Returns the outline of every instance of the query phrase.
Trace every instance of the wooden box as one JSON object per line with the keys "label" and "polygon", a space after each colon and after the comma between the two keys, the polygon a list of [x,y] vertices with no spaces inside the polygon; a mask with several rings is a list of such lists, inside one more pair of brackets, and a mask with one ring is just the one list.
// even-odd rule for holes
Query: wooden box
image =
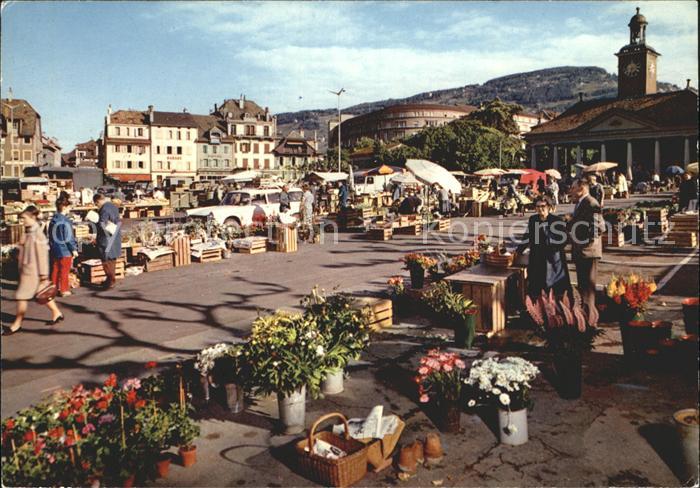
{"label": "wooden box", "polygon": [[165,217],[173,215],[173,212],[172,207],[168,206],[164,206],[156,210],[156,216],[163,217]]}
{"label": "wooden box", "polygon": [[276,225],[274,229],[275,250],[278,252],[289,253],[298,251],[298,236],[296,227],[283,225]]}
{"label": "wooden box", "polygon": [[263,237],[254,237],[249,239],[249,245],[243,246],[237,246],[234,244],[236,251],[243,254],[255,254],[262,253],[266,252],[267,248],[267,239]]}
{"label": "wooden box", "polygon": [[605,232],[601,235],[602,241],[604,247],[619,248],[624,247],[625,243],[624,233],[614,230],[611,232]]}
{"label": "wooden box", "polygon": [[73,226],[74,236],[76,240],[89,239],[91,232],[91,226],[87,224],[76,224]]}
{"label": "wooden box", "polygon": [[442,232],[449,231],[451,223],[451,220],[448,218],[444,218],[446,219],[441,219],[436,222],[435,230],[439,231],[437,232]]}
{"label": "wooden box", "polygon": [[10,224],[5,227],[0,233],[0,244],[5,245],[13,245],[19,243],[24,234],[24,226],[21,224]]}
{"label": "wooden box", "polygon": [[421,227],[422,227],[420,223],[415,223],[407,226],[398,227],[393,230],[393,233],[396,234],[408,235],[417,236],[421,234]]}
{"label": "wooden box", "polygon": [[698,232],[699,227],[698,222],[698,214],[675,214],[671,219],[671,232]]}
{"label": "wooden box", "polygon": [[[91,261],[84,262],[80,264],[80,278],[83,283],[95,285],[101,284],[105,281],[106,277],[102,263],[97,260],[89,260]],[[122,279],[125,277],[125,261],[122,257],[116,260],[115,278]]]}
{"label": "wooden box", "polygon": [[126,218],[133,219],[137,219],[139,218],[139,214],[138,210],[126,210],[124,213],[124,217]]}
{"label": "wooden box", "polygon": [[367,239],[371,240],[386,241],[392,239],[393,235],[393,228],[371,228],[367,230]]}
{"label": "wooden box", "polygon": [[144,260],[144,272],[151,272],[165,270],[173,268],[174,264],[174,259],[175,255],[174,252],[164,255],[163,255],[151,260],[145,259],[145,256],[143,256]]}
{"label": "wooden box", "polygon": [[391,326],[393,322],[393,308],[392,301],[389,299],[369,297],[359,297],[355,299],[354,308],[357,308],[366,311],[368,315],[368,325],[371,330],[377,331]]}
{"label": "wooden box", "polygon": [[662,244],[666,246],[677,247],[697,247],[698,243],[697,234],[696,232],[676,232],[672,230],[667,233]]}
{"label": "wooden box", "polygon": [[412,214],[408,215],[400,215],[398,219],[394,222],[398,222],[398,227],[405,227],[414,224],[419,221],[419,217],[418,214]]}
{"label": "wooden box", "polygon": [[155,210],[149,210],[151,209],[147,210],[146,211],[146,217],[149,218],[155,217]]}
{"label": "wooden box", "polygon": [[172,241],[171,246],[174,252],[174,266],[177,267],[189,265],[191,264],[191,251],[190,238],[187,236],[183,236],[177,238]]}
{"label": "wooden box", "polygon": [[217,261],[222,260],[222,249],[216,248],[218,249],[209,249],[202,251],[201,257],[195,257],[192,259],[196,262],[200,263],[213,262]]}

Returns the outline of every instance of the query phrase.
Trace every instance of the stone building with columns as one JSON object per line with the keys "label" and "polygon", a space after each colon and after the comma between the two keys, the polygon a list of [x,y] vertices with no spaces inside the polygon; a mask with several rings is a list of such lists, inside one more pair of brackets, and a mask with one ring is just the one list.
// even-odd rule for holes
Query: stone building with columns
{"label": "stone building with columns", "polygon": [[588,164],[601,161],[618,162],[620,170],[635,180],[645,178],[655,172],[661,174],[670,165],[683,166],[698,160],[698,94],[690,85],[690,79],[685,89],[671,92],[657,93],[657,62],[660,54],[646,43],[647,20],[638,10],[629,22],[630,42],[618,52],[618,94],[616,98],[586,100],[582,99],[553,120],[536,126],[524,136],[529,146],[531,167],[540,169],[555,168],[567,174],[575,163]]}

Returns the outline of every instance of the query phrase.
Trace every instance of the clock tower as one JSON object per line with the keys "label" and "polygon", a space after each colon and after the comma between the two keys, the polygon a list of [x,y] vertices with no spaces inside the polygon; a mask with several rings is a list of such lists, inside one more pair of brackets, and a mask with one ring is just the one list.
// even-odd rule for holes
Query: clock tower
{"label": "clock tower", "polygon": [[628,25],[630,29],[630,42],[617,53],[618,61],[618,98],[623,99],[643,97],[643,96],[656,93],[657,89],[657,58],[661,55],[647,44],[645,38],[648,23],[638,7],[635,14]]}

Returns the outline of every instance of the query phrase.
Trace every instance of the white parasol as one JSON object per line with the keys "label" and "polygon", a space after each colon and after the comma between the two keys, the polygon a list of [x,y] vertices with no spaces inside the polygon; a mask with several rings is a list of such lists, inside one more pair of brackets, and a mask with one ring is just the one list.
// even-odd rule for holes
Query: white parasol
{"label": "white parasol", "polygon": [[600,163],[595,163],[585,167],[583,171],[587,173],[594,172],[600,172],[615,168],[618,166],[618,163],[612,162],[598,162]]}
{"label": "white parasol", "polygon": [[501,169],[497,168],[488,168],[486,169],[482,169],[475,172],[473,174],[477,176],[500,176],[506,173],[505,172],[505,171]]}
{"label": "white parasol", "polygon": [[461,194],[462,186],[458,180],[448,170],[441,166],[428,160],[418,159],[408,159],[405,166],[415,175],[417,179],[429,185],[437,184],[443,188],[448,190],[457,195]]}
{"label": "white parasol", "polygon": [[392,183],[410,185],[416,185],[421,184],[411,172],[405,172],[407,173],[402,173],[394,175],[390,180]]}
{"label": "white parasol", "polygon": [[259,172],[251,170],[247,170],[235,174],[224,177],[222,181],[251,181],[259,176]]}
{"label": "white parasol", "polygon": [[561,173],[558,170],[549,168],[551,169],[547,169],[543,172],[549,176],[550,176],[555,179],[560,180],[562,177]]}

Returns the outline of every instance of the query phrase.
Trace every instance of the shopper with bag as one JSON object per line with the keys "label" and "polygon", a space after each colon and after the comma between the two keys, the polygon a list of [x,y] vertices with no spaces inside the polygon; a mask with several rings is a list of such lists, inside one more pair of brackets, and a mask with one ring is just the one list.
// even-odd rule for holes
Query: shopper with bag
{"label": "shopper with bag", "polygon": [[54,325],[63,320],[64,317],[53,298],[56,293],[56,288],[49,280],[49,254],[48,241],[42,230],[39,220],[40,212],[37,207],[30,205],[23,210],[19,217],[25,228],[25,233],[19,245],[19,284],[16,292],[17,310],[16,317],[11,327],[4,333],[8,335],[19,331],[28,307],[28,301],[34,299],[39,303],[47,306],[52,313],[51,319],[46,325]]}
{"label": "shopper with bag", "polygon": [[108,201],[104,195],[98,193],[94,197],[94,202],[99,211],[99,219],[97,223],[97,237],[96,242],[106,277],[105,281],[102,286],[106,289],[114,288],[116,281],[116,260],[121,256],[121,234],[119,210],[114,204]]}
{"label": "shopper with bag", "polygon": [[59,199],[56,203],[57,210],[49,224],[48,233],[51,262],[51,280],[57,288],[59,296],[67,296],[71,295],[69,279],[74,257],[78,257],[77,246],[73,231],[72,224],[68,217],[68,213],[70,209],[70,202],[66,199]]}

